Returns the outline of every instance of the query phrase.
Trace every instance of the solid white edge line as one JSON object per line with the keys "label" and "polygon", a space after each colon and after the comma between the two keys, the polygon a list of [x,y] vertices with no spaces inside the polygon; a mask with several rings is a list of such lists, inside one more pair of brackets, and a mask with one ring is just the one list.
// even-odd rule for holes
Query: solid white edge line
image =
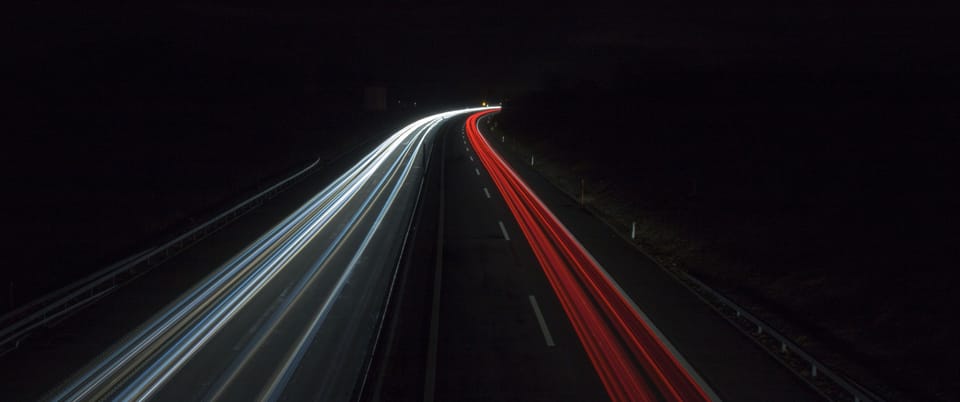
{"label": "solid white edge line", "polygon": [[722,400],[679,351],[659,329],[655,326],[653,322],[637,305],[629,294],[627,294],[613,278],[588,252],[588,256],[600,270],[603,275],[614,285],[617,290],[628,302],[648,327],[653,331],[655,335],[668,349],[676,359],[691,376],[712,401],[721,402]]}
{"label": "solid white edge line", "polygon": [[511,239],[510,238],[503,222],[502,221],[498,221],[499,226],[501,230],[505,240],[509,241]]}
{"label": "solid white edge line", "polygon": [[[524,181],[520,181],[532,196],[546,208],[548,214],[555,220],[560,223],[560,227],[566,234],[570,238],[574,240],[592,262],[626,300],[664,345],[668,348],[671,353],[707,395],[711,401],[721,402],[722,400],[697,371],[693,367],[679,351],[653,323],[650,319],[638,306],[632,298],[580,242],[554,213],[540,199]],[[476,128],[480,133],[479,120],[478,118]]]}
{"label": "solid white edge line", "polygon": [[552,348],[555,344],[536,300],[534,295],[529,295],[529,300],[535,314],[547,346]]}

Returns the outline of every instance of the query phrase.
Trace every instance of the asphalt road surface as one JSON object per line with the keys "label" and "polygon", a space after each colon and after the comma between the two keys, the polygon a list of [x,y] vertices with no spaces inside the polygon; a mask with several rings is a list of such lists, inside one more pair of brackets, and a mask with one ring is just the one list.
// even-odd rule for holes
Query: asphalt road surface
{"label": "asphalt road surface", "polygon": [[[25,371],[4,365],[6,376],[5,393],[29,400],[41,396],[33,387],[46,385],[46,399],[263,400],[511,400],[534,401],[667,400],[710,399],[734,401],[802,401],[823,399],[612,231],[511,154],[501,149],[503,168],[489,165],[498,141],[489,141],[479,153],[464,127],[469,112],[457,111],[422,119],[394,135],[320,193],[294,203],[296,211],[260,237],[249,237],[227,259],[198,247],[168,262],[186,267],[165,267],[172,275],[148,275],[73,318],[36,347],[11,354],[9,363],[23,362]],[[138,297],[158,303],[164,286],[196,284],[157,313],[136,310]],[[191,275],[190,266],[215,263],[221,266],[208,276]],[[245,237],[223,235],[209,240],[235,244]],[[59,387],[37,380],[58,377]],[[507,172],[516,176],[512,185],[504,185]],[[44,366],[53,368],[46,377],[37,374]],[[537,196],[511,194],[508,187]],[[593,271],[593,279],[572,269]],[[111,335],[126,326],[127,336]],[[76,371],[79,359],[90,363]]]}
{"label": "asphalt road surface", "polygon": [[[588,354],[555,290],[551,286],[528,241],[464,130],[445,139],[445,220],[442,275],[440,294],[435,393],[436,400],[630,400],[647,398],[676,401],[668,394],[656,392],[647,395],[606,393],[598,368]],[[734,401],[819,400],[823,398],[750,341],[639,252],[518,159],[507,159],[516,171],[617,284],[628,302],[643,312],[662,340],[705,389],[706,398]]]}
{"label": "asphalt road surface", "polygon": [[461,124],[453,133],[449,133],[444,145],[445,181],[445,220],[443,257],[439,304],[439,329],[436,370],[436,400],[598,401],[608,399],[602,385],[529,246],[507,207],[467,141]]}
{"label": "asphalt road surface", "polygon": [[429,148],[436,126],[455,112],[423,118],[393,135],[343,176],[192,289],[54,391],[49,397],[58,400],[116,399],[199,400],[277,399],[349,400],[365,370],[420,192],[424,168],[430,159]]}

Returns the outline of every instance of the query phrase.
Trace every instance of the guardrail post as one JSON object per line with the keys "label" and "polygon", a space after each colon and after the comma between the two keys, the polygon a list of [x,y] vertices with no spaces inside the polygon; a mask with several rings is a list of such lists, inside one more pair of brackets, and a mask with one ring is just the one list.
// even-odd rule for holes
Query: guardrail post
{"label": "guardrail post", "polygon": [[[696,286],[683,283],[696,292],[695,287],[701,289],[719,304],[725,306],[722,312],[726,319],[746,335],[754,334],[753,340],[770,354],[776,357],[776,353],[767,339],[780,343],[780,353],[800,358],[796,365],[791,365],[791,370],[801,377],[818,383],[829,381],[846,391],[846,395],[852,396],[855,402],[877,400],[883,400],[874,395],[851,379],[845,379],[832,372],[828,366],[824,365],[823,380],[820,379],[820,367],[822,363],[805,352],[802,347],[785,337],[773,328],[766,328],[770,334],[763,336],[766,324],[758,318],[752,316],[749,312],[701,282],[691,275],[685,275],[681,273],[677,275],[678,279],[686,278]],[[745,318],[747,325],[738,319],[728,316],[731,309],[738,318]],[[708,298],[700,295],[705,302],[712,303]],[[809,367],[809,372],[803,369],[804,363]],[[755,331],[750,326],[755,326]],[[815,388],[821,388],[820,384]]]}

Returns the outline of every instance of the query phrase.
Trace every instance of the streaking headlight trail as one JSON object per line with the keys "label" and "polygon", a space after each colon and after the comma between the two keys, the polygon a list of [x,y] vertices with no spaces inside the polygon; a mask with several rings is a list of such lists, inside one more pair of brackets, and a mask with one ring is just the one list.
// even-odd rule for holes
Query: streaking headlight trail
{"label": "streaking headlight trail", "polygon": [[505,200],[525,236],[611,399],[615,401],[701,401],[717,399],[690,368],[681,363],[650,323],[624,295],[622,291],[593,258],[535,194],[495,151],[479,131],[478,120],[492,111],[478,112],[467,118],[465,132],[474,150]]}
{"label": "streaking headlight trail", "polygon": [[339,400],[349,398],[363,368],[403,246],[403,241],[419,195],[419,187],[435,127],[445,118],[480,109],[466,109],[439,114],[418,120],[389,137],[334,182],[220,268],[47,396],[53,400],[124,400],[243,399],[276,400],[292,392],[314,399]]}

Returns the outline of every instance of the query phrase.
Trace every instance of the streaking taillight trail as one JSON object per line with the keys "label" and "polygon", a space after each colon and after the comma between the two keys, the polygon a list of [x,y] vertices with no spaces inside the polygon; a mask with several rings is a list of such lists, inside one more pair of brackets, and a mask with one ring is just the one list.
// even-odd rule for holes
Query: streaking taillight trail
{"label": "streaking taillight trail", "polygon": [[473,114],[466,120],[466,134],[477,155],[502,195],[524,234],[609,395],[613,401],[645,401],[658,400],[681,401],[706,401],[711,399],[705,389],[679,361],[651,327],[583,247],[496,152],[479,132],[478,119],[497,110],[488,110]]}

